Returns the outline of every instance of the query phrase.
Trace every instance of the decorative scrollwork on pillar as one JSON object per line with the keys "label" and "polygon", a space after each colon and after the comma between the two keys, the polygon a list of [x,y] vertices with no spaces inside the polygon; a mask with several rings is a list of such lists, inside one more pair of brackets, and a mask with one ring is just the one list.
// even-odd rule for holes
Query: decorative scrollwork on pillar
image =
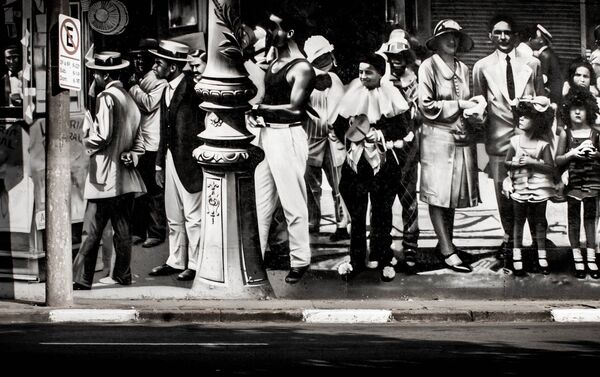
{"label": "decorative scrollwork on pillar", "polygon": [[215,224],[215,217],[220,217],[221,197],[221,186],[219,181],[215,180],[210,180],[210,182],[207,182],[207,188],[209,192],[207,194],[207,215],[211,217],[212,224]]}

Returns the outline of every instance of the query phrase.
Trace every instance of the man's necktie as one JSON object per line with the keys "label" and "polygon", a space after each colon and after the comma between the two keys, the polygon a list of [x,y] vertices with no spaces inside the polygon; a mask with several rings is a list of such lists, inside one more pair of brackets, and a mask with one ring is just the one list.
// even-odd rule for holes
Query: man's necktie
{"label": "man's necktie", "polygon": [[511,100],[515,98],[515,90],[513,74],[511,63],[510,61],[511,59],[509,55],[507,55],[506,58],[506,78],[508,93]]}

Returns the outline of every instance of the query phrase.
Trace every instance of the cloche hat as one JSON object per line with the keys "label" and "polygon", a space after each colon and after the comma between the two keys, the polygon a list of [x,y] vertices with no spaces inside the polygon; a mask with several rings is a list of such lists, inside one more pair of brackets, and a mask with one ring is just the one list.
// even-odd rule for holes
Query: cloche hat
{"label": "cloche hat", "polygon": [[451,19],[445,19],[438,22],[435,27],[433,31],[433,36],[429,38],[426,42],[427,48],[431,50],[435,50],[435,43],[438,38],[442,35],[449,33],[456,33],[459,37],[459,44],[457,48],[457,52],[466,52],[471,50],[474,46],[474,42],[467,34],[462,31],[462,27],[455,21]]}

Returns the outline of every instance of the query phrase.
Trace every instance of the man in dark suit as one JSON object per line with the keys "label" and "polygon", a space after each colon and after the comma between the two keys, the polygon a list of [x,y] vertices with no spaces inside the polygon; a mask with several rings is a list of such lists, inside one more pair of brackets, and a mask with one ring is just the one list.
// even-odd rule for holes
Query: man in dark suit
{"label": "man in dark suit", "polygon": [[169,257],[165,264],[154,268],[149,274],[154,276],[178,273],[178,280],[194,280],[198,264],[201,230],[201,209],[203,177],[201,168],[193,158],[192,152],[200,144],[197,136],[204,128],[205,113],[199,108],[200,100],[194,89],[195,84],[192,78],[182,72],[188,60],[189,47],[183,44],[171,41],[161,41],[158,48],[149,50],[156,57],[153,69],[157,77],[168,81],[161,104],[161,131],[159,148],[157,152],[156,173],[157,184],[165,188],[165,206],[169,229]]}
{"label": "man in dark suit", "polygon": [[22,64],[21,49],[15,45],[9,45],[4,50],[4,62],[7,68],[7,73],[1,77],[3,88],[2,95],[0,95],[0,106],[19,107],[23,105],[22,76]]}
{"label": "man in dark suit", "polygon": [[553,103],[560,104],[562,101],[562,90],[564,81],[560,66],[560,62],[558,57],[551,47],[552,36],[548,30],[538,23],[536,29],[536,36],[530,41],[535,54],[540,61],[545,87],[547,91],[546,95],[550,98]]}

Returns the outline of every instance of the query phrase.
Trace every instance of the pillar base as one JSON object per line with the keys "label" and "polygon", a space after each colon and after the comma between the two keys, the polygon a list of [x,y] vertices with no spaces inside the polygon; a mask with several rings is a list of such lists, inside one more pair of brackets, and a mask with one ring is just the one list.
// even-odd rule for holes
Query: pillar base
{"label": "pillar base", "polygon": [[254,168],[242,171],[236,169],[219,171],[205,165],[204,170],[203,199],[202,205],[203,217],[199,267],[190,295],[195,298],[222,299],[240,299],[273,298],[274,294],[264,268],[256,220],[256,209],[254,183]]}

